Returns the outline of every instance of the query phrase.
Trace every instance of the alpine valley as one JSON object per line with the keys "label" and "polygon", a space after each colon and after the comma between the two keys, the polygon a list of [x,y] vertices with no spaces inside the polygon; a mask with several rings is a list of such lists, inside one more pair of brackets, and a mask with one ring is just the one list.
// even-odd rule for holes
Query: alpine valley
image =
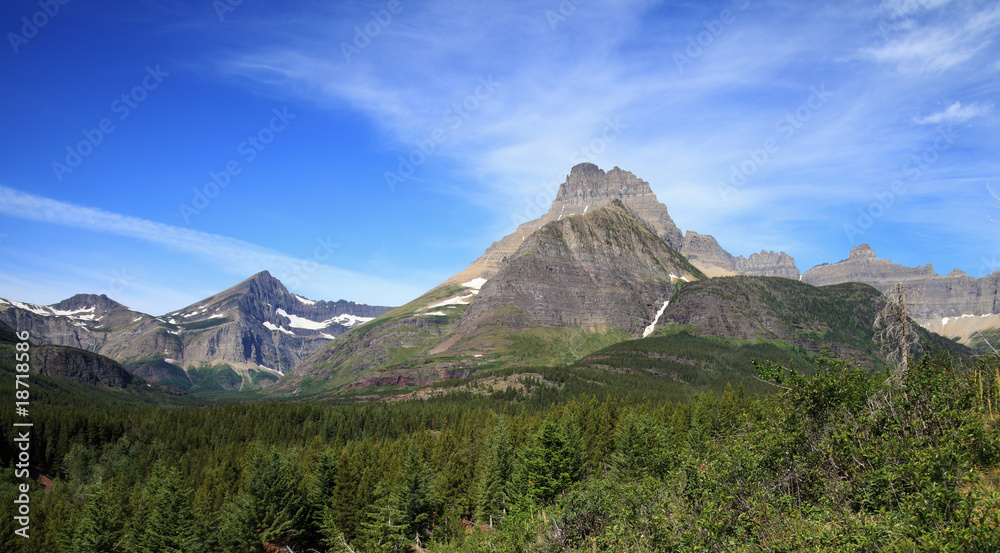
{"label": "alpine valley", "polygon": [[735,551],[1000,551],[1000,356],[988,352],[998,333],[998,273],[977,280],[957,271],[939,276],[931,266],[902,268],[860,244],[842,261],[800,272],[788,253],[764,251],[745,257],[731,255],[711,235],[680,231],[647,183],[628,172],[585,164],[573,167],[547,213],[494,243],[465,269],[405,305],[394,308],[306,299],[264,271],[188,307],[157,316],[136,312],[104,296],[78,295],[49,306],[0,299],[0,370],[8,403],[0,412],[3,501],[20,515],[1,517],[3,552],[370,553],[415,551],[441,553]]}
{"label": "alpine valley", "polygon": [[[123,368],[128,376],[193,393],[258,393],[278,397],[357,397],[471,377],[493,370],[547,366],[603,366],[617,370],[648,368],[675,381],[679,389],[735,383],[756,386],[747,361],[753,357],[810,367],[822,351],[853,357],[871,370],[885,366],[871,330],[878,296],[902,282],[917,300],[909,314],[922,328],[923,339],[957,352],[985,351],[1000,331],[1000,272],[977,280],[958,271],[938,276],[930,265],[910,269],[879,258],[868,245],[859,245],[845,260],[801,273],[788,253],[764,251],[746,257],[729,254],[711,235],[681,230],[644,180],[616,167],[607,172],[588,162],[573,167],[547,213],[497,241],[467,268],[406,305],[397,308],[312,300],[292,293],[266,271],[193,305],[159,316],[136,312],[104,296],[81,294],[47,307],[0,298],[0,321],[15,330],[28,330],[35,343],[92,352]],[[95,375],[90,382],[109,382]]]}

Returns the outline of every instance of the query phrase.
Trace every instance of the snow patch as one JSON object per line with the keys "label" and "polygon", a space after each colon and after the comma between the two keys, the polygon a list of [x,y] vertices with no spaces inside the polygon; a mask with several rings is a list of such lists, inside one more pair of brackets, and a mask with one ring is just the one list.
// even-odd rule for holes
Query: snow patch
{"label": "snow patch", "polygon": [[288,330],[269,322],[270,321],[266,321],[262,323],[264,327],[272,331],[279,331],[290,335],[294,335],[294,332]]}
{"label": "snow patch", "polygon": [[279,308],[275,310],[278,315],[289,318],[291,328],[300,328],[310,330],[321,330],[326,328],[333,324],[337,324],[348,327],[356,326],[373,320],[373,317],[361,317],[348,314],[344,314],[319,322],[285,312],[283,309]]}
{"label": "snow patch", "polygon": [[437,311],[433,312],[423,313],[416,315],[419,316],[445,316],[448,314],[447,313],[440,311]]}
{"label": "snow patch", "polygon": [[132,320],[134,321],[131,322],[137,322],[141,320],[142,318],[143,317],[138,317]]}
{"label": "snow patch", "polygon": [[583,213],[583,214],[587,214],[586,213],[589,208],[589,205],[587,205],[584,210]]}
{"label": "snow patch", "polygon": [[336,339],[336,337],[329,334],[323,333],[321,333],[321,336],[327,339],[332,340]]}
{"label": "snow patch", "polygon": [[[90,313],[89,317],[93,319],[93,314],[95,310],[95,307],[84,308],[72,311],[59,310],[51,307],[47,308],[55,315],[60,316],[64,316],[72,318],[77,318],[84,319],[88,316],[79,314],[86,313]],[[80,315],[79,317],[75,317],[76,315]]]}
{"label": "snow patch", "polygon": [[40,306],[32,304],[28,304],[16,301],[11,301],[10,304],[18,308],[32,312],[38,315],[45,316],[49,316],[53,313]]}
{"label": "snow patch", "polygon": [[654,331],[659,319],[662,315],[669,304],[669,300],[667,300],[659,310],[656,315],[653,321],[650,325],[646,327],[643,333],[643,338],[647,337]]}
{"label": "snow patch", "polygon": [[168,320],[169,325],[170,324],[175,325],[177,324],[175,319],[172,318]]}
{"label": "snow patch", "polygon": [[473,289],[480,290],[483,284],[487,283],[487,279],[479,277],[481,278],[476,278],[470,281],[462,284],[464,287]]}
{"label": "snow patch", "polygon": [[452,305],[465,305],[469,304],[479,291],[474,291],[466,296],[457,296],[448,299],[436,304],[425,307],[424,309],[432,309]]}
{"label": "snow patch", "polygon": [[285,375],[281,371],[270,368],[263,365],[257,365],[257,366],[262,369],[283,376]]}
{"label": "snow patch", "polygon": [[298,301],[306,305],[315,305],[317,302],[313,300],[310,300],[301,296],[294,294],[292,294]]}

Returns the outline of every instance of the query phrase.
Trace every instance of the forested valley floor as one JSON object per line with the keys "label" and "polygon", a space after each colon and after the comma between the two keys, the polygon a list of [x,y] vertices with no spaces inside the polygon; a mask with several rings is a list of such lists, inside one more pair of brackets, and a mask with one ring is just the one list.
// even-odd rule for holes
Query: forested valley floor
{"label": "forested valley floor", "polygon": [[[626,378],[597,370],[532,369],[549,384],[474,393],[462,390],[425,400],[328,405],[276,402],[222,404],[139,402],[41,377],[33,380],[33,475],[30,540],[14,536],[12,515],[1,519],[4,552],[336,552],[429,551],[439,552],[598,551],[1000,551],[1000,361],[996,356],[965,359],[928,355],[891,378],[833,358],[815,375],[803,376],[781,366],[761,367],[761,376],[773,383],[771,395],[745,395],[741,388],[699,393],[683,401],[668,400],[660,377]],[[2,411],[4,480],[0,493],[6,513],[15,500],[13,412]],[[4,381],[13,379],[13,355],[3,351]]]}

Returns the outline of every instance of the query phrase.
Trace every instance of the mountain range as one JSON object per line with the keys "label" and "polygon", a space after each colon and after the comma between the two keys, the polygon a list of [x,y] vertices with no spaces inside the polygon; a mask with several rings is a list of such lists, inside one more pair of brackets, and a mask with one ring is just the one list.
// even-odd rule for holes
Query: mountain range
{"label": "mountain range", "polygon": [[345,301],[315,301],[290,293],[280,282],[265,271],[211,297],[160,317],[134,311],[104,296],[81,294],[49,306],[34,305],[0,298],[0,321],[18,330],[28,330],[34,343],[71,347],[100,354],[121,364],[136,376],[182,389],[201,387],[229,389],[255,388],[277,380],[302,359],[345,332],[388,311],[389,307],[372,306]]}
{"label": "mountain range", "polygon": [[[514,366],[568,365],[612,349],[620,359],[623,344],[666,344],[682,349],[705,340],[729,340],[728,346],[766,342],[805,359],[825,349],[860,358],[872,369],[881,365],[871,340],[872,307],[878,295],[901,283],[911,292],[911,317],[927,329],[972,346],[985,348],[1000,329],[1000,272],[977,280],[957,271],[941,277],[929,266],[909,268],[878,258],[868,245],[857,246],[845,260],[800,272],[790,254],[763,250],[748,257],[730,255],[711,235],[680,231],[647,182],[617,167],[607,172],[589,162],[573,167],[547,213],[494,243],[463,271],[399,308],[310,300],[292,293],[266,271],[191,306],[160,316],[138,313],[104,296],[78,295],[47,307],[0,298],[0,321],[17,330],[29,330],[35,343],[76,348],[108,357],[137,378],[195,392],[266,389],[273,394],[306,395],[383,386],[413,386],[469,376],[478,371]],[[62,359],[61,366],[90,366]],[[658,349],[654,358],[672,357]],[[637,352],[648,346],[624,346]],[[626,356],[640,366],[647,361]]]}

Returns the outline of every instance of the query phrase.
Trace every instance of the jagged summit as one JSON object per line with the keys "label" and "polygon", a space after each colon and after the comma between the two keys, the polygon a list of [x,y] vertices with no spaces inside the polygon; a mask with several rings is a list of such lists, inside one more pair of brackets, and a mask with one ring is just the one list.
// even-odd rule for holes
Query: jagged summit
{"label": "jagged summit", "polygon": [[95,307],[102,311],[118,309],[124,308],[124,306],[103,294],[99,295],[91,294],[77,294],[50,306],[53,308],[62,311],[73,311]]}
{"label": "jagged summit", "polygon": [[614,198],[620,199],[653,194],[649,184],[630,172],[622,170],[617,166],[607,173],[592,163],[582,163],[572,168],[567,180],[561,185],[555,200],[555,204],[575,204],[598,203],[602,204]]}
{"label": "jagged summit", "polygon": [[561,186],[548,212],[540,218],[523,223],[513,232],[495,243],[478,259],[464,271],[448,280],[453,283],[462,283],[478,278],[488,279],[495,275],[529,236],[549,223],[606,206],[613,200],[619,200],[653,228],[656,234],[679,252],[683,244],[683,235],[670,216],[666,206],[658,201],[649,184],[631,173],[616,167],[607,173],[592,163],[581,163],[572,168],[566,180]]}
{"label": "jagged summit", "polygon": [[852,249],[849,255],[849,259],[854,259],[877,258],[876,252],[869,246],[870,245],[866,243],[858,246]]}

